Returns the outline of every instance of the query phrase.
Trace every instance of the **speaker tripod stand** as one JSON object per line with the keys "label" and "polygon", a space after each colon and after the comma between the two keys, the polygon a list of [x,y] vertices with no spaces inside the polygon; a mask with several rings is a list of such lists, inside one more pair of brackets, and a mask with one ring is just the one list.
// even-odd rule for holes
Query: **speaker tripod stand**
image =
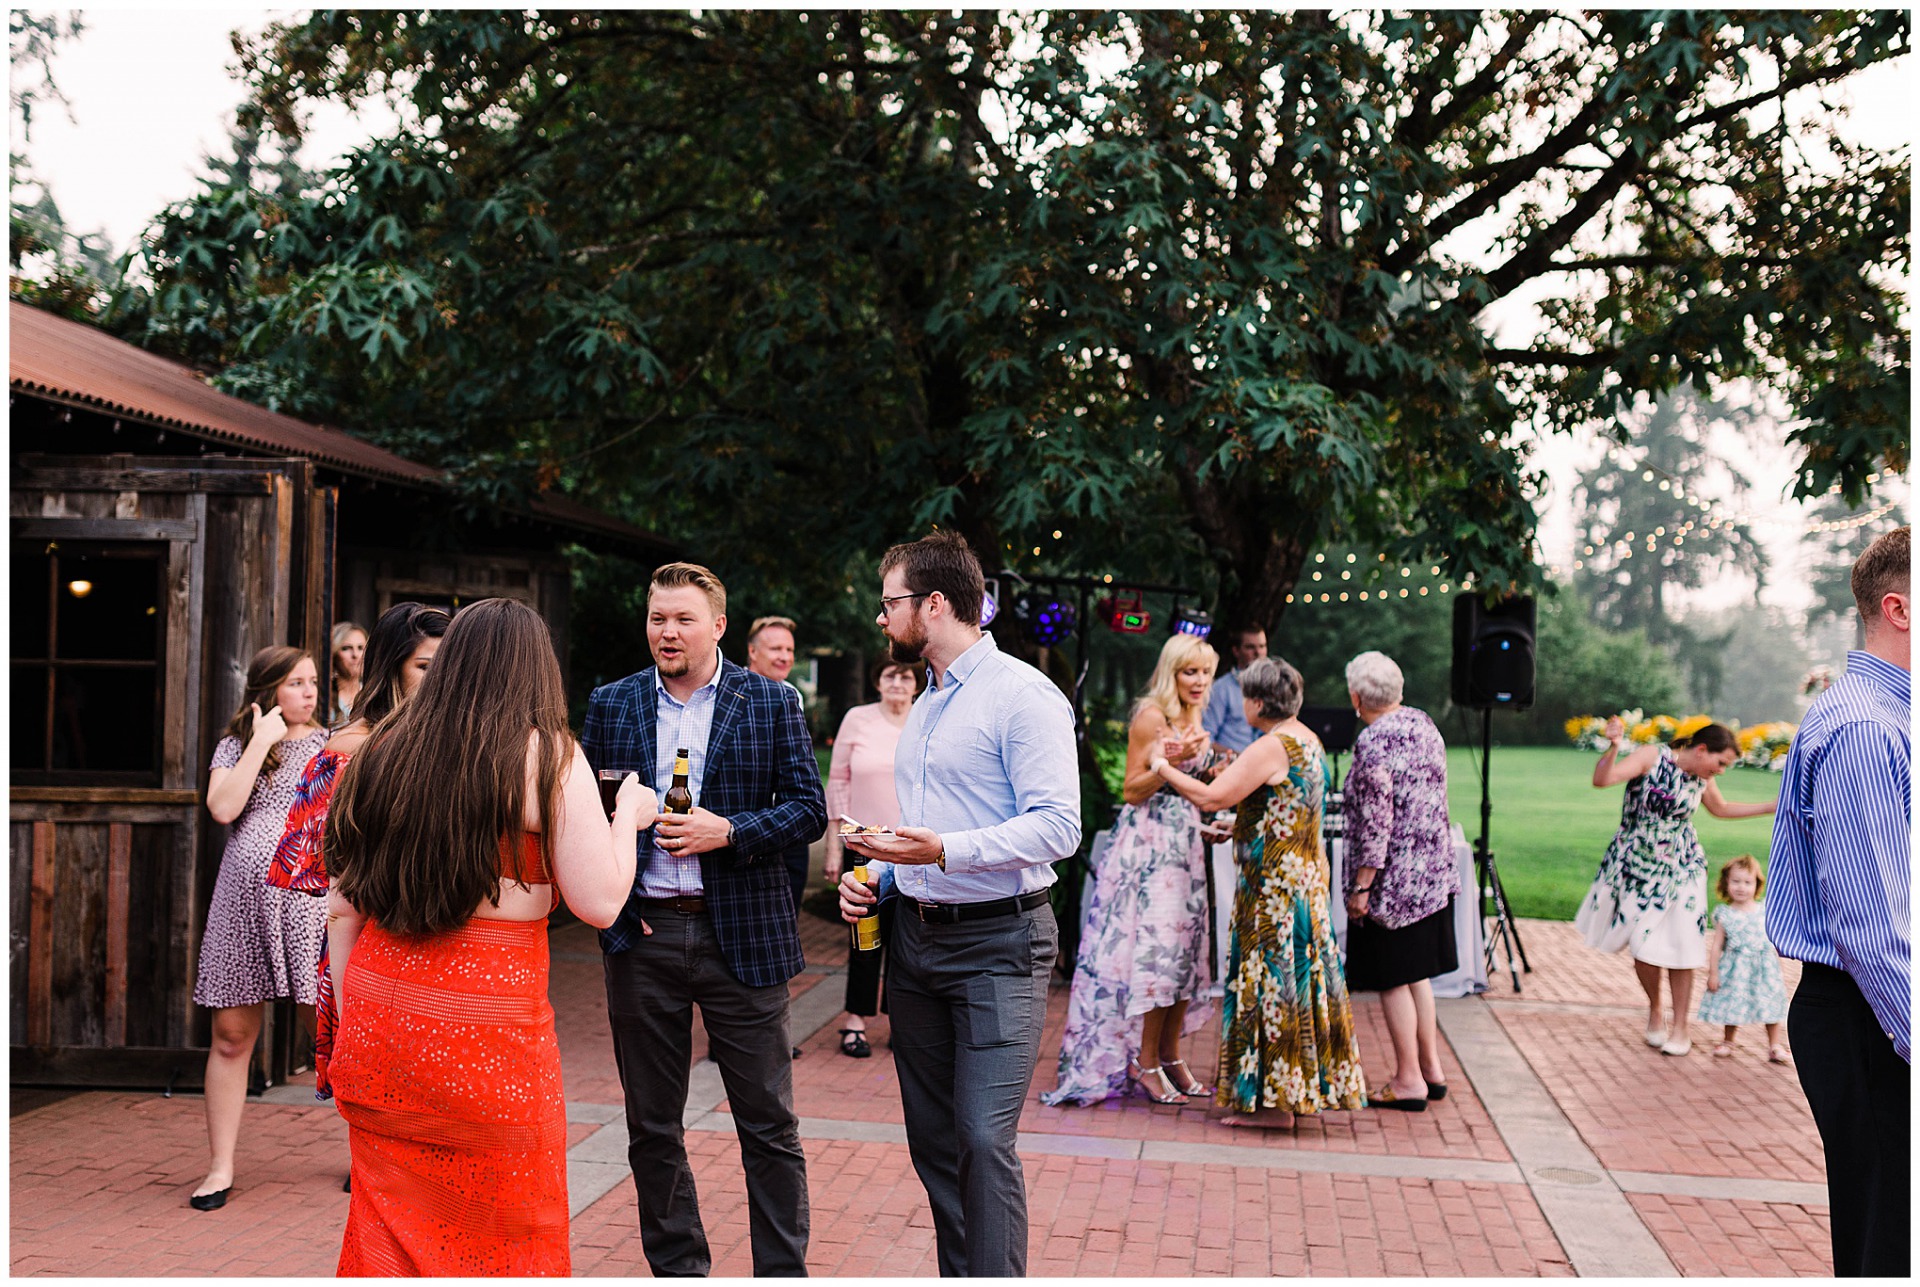
{"label": "speaker tripod stand", "polygon": [[[1516,994],[1521,991],[1519,972],[1532,973],[1512,914],[1489,842],[1491,809],[1490,787],[1491,731],[1491,710],[1483,708],[1482,743],[1480,764],[1481,776],[1480,832],[1475,848],[1475,856],[1480,914],[1484,920],[1492,919],[1485,936],[1484,963],[1489,978],[1496,974],[1496,952],[1504,946],[1506,965]],[[1514,965],[1517,951],[1519,968]]]}

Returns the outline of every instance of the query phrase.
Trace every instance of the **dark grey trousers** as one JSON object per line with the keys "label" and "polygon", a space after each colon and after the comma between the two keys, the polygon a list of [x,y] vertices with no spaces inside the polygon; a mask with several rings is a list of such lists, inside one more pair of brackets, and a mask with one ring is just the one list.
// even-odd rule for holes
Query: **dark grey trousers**
{"label": "dark grey trousers", "polygon": [[786,986],[748,987],[727,970],[708,916],[649,911],[646,918],[654,931],[626,951],[604,957],[616,1066],[625,1092],[630,1162],[636,1185],[643,1249],[655,1277],[706,1276],[712,1260],[698,1209],[694,1178],[684,1146],[683,1116],[687,1101],[692,1043],[692,1006],[698,1004],[710,1041],[710,1056],[720,1070],[739,1138],[750,1209],[750,1238],[755,1276],[804,1276],[811,1210],[794,1100]]}
{"label": "dark grey trousers", "polygon": [[1018,1121],[1033,1077],[1046,1013],[1048,979],[1058,952],[1058,931],[1051,909],[1044,905],[1032,911],[953,925],[926,924],[903,906],[893,920],[894,937],[888,949],[887,986],[891,1046],[898,1072],[910,1153],[929,1200],[935,1226],[939,1271],[944,1276],[1024,1276],[1027,1262],[1028,1222],[1025,1180],[1016,1148]]}

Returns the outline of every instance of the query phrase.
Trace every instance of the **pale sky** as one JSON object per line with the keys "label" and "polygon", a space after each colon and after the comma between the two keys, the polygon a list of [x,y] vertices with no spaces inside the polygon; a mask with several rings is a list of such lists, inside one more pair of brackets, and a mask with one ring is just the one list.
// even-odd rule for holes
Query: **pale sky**
{"label": "pale sky", "polygon": [[[283,9],[159,9],[147,6],[82,10],[87,31],[61,48],[53,64],[55,79],[71,105],[71,120],[57,103],[40,107],[27,150],[33,170],[48,183],[70,227],[80,231],[103,230],[118,253],[162,207],[195,191],[203,153],[223,151],[227,127],[242,96],[229,35],[236,28],[255,32]],[[1710,495],[1728,510],[1753,514],[1775,566],[1761,601],[1792,609],[1807,603],[1800,507],[1788,500],[1795,460],[1783,445],[1736,446],[1755,489],[1740,500]],[[1846,87],[1854,109],[1846,132],[1859,141],[1883,147],[1913,142],[1909,57],[1852,78]],[[314,110],[302,161],[319,168],[392,123],[392,115],[375,103],[351,112],[329,105]],[[1573,511],[1568,485],[1555,484],[1541,501],[1541,540],[1547,563],[1568,564],[1573,558]],[[1601,448],[1591,433],[1552,434],[1538,446],[1534,460],[1557,481],[1598,459]],[[1699,592],[1693,601],[1702,608],[1724,607],[1752,598],[1753,585],[1736,576]],[[1521,339],[1528,328],[1529,303],[1507,304],[1491,322],[1509,339]],[[1908,486],[1895,480],[1878,499],[1899,499],[1901,516],[1908,514]],[[20,150],[17,121],[12,122],[14,149]]]}

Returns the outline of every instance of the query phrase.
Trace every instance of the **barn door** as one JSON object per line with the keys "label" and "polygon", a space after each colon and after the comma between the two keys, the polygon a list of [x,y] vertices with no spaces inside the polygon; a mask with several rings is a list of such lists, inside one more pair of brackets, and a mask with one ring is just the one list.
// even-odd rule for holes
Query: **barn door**
{"label": "barn door", "polygon": [[[323,636],[331,569],[324,537],[330,493],[314,487],[308,462],[193,458],[21,456],[10,477],[11,599],[11,1076],[16,1082],[140,1086],[199,1085],[209,1033],[208,1015],[191,1004],[197,949],[225,834],[203,807],[207,761],[239,697],[246,661],[262,645]],[[264,1042],[261,1079],[281,1076],[294,1053]],[[275,1016],[284,1041],[291,1015]]]}

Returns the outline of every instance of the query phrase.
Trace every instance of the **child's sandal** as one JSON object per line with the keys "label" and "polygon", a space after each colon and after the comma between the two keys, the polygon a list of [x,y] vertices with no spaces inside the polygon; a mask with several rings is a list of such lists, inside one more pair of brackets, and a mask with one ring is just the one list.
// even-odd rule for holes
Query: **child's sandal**
{"label": "child's sandal", "polygon": [[1787,1047],[1780,1045],[1775,1045],[1769,1048],[1768,1063],[1791,1066],[1791,1061]]}
{"label": "child's sandal", "polygon": [[1735,1045],[1731,1042],[1723,1040],[1715,1043],[1712,1051],[1713,1057],[1724,1058],[1732,1057],[1735,1053]]}

